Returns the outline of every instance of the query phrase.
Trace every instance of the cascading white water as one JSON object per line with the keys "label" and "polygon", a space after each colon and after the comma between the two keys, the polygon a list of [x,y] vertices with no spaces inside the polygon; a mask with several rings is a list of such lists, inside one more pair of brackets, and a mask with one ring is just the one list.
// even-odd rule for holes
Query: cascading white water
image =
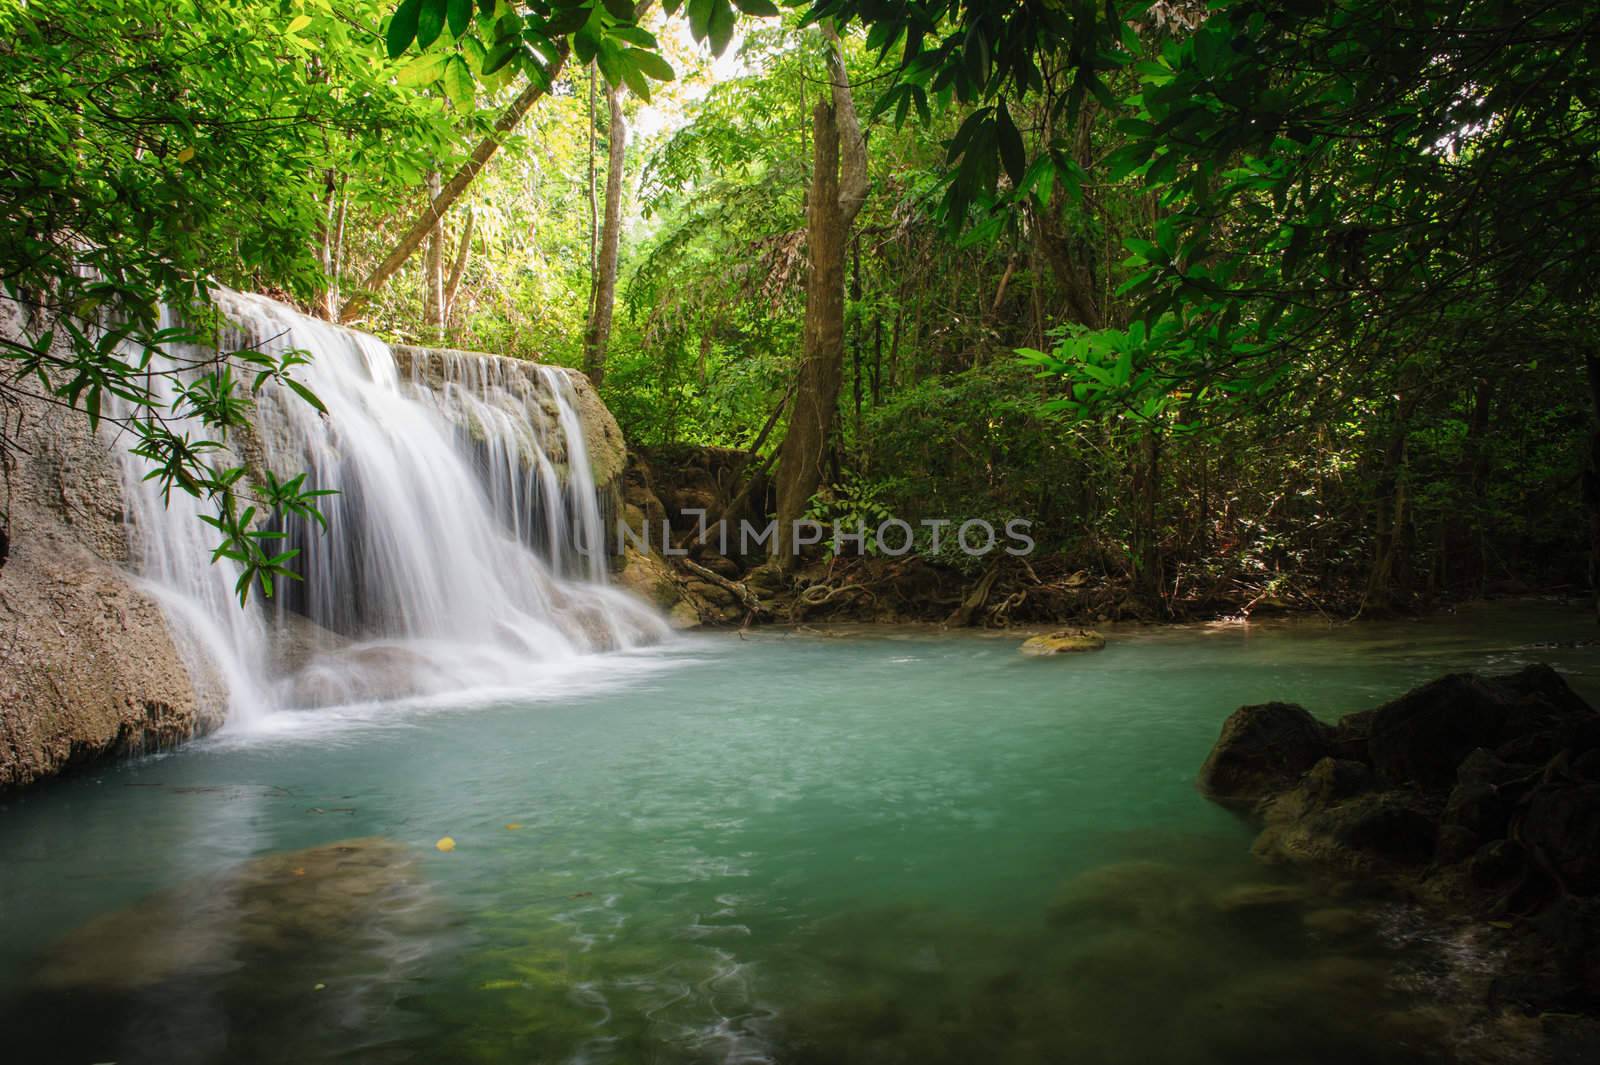
{"label": "cascading white water", "polygon": [[282,475],[308,472],[308,485],[337,492],[321,501],[327,532],[296,518],[285,526],[303,582],[280,582],[276,600],[241,610],[233,595],[236,567],[211,561],[212,531],[197,520],[198,503],[176,494],[164,505],[139,458],[126,458],[124,479],[137,560],[204,672],[227,685],[230,727],[248,727],[276,709],[501,690],[537,690],[541,680],[592,652],[636,646],[665,636],[666,625],[651,609],[605,583],[604,531],[572,384],[562,371],[545,368],[533,374],[502,359],[449,356],[442,388],[402,378],[392,349],[374,337],[315,320],[264,297],[222,291],[218,306],[258,351],[305,349],[314,359],[294,372],[327,406],[326,416],[288,392],[270,387],[260,396],[248,440],[231,442],[251,462]]}

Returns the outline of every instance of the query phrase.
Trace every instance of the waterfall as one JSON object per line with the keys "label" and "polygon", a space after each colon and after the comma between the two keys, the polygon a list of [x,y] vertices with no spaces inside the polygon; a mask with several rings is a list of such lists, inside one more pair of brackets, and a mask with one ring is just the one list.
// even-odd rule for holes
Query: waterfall
{"label": "waterfall", "polygon": [[459,695],[469,691],[537,691],[545,678],[593,652],[633,647],[663,638],[667,627],[652,609],[607,585],[604,528],[574,387],[565,371],[491,357],[436,352],[440,380],[424,380],[419,358],[404,376],[393,349],[374,337],[313,319],[266,298],[222,290],[218,308],[240,331],[239,343],[268,353],[304,348],[313,361],[293,372],[327,407],[326,415],[282,389],[269,385],[258,398],[249,431],[227,441],[246,465],[286,476],[305,471],[308,486],[336,492],[320,501],[327,531],[296,517],[281,525],[303,581],[278,581],[276,596],[241,609],[233,593],[238,567],[210,559],[215,537],[198,519],[199,503],[176,493],[164,504],[141,458],[124,456],[124,484],[135,565],[163,604],[196,677],[226,689],[229,728],[247,728],[289,708]]}

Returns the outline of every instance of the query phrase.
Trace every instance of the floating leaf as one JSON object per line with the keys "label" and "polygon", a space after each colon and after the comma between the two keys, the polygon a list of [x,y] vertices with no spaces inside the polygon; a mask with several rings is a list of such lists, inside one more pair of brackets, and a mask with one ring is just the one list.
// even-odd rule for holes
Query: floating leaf
{"label": "floating leaf", "polygon": [[436,849],[447,854],[456,848],[456,842],[451,836],[445,836],[438,840],[435,845]]}
{"label": "floating leaf", "polygon": [[505,824],[505,830],[514,831],[519,830],[524,826],[519,822],[513,822]]}

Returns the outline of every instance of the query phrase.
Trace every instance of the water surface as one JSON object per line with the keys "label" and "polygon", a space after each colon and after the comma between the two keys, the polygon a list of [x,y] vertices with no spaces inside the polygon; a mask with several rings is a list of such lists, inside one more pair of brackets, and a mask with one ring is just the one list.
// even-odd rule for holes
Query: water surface
{"label": "water surface", "polygon": [[1022,659],[1014,636],[904,632],[696,636],[652,652],[594,658],[532,697],[282,712],[252,732],[232,733],[7,798],[0,813],[0,1027],[16,1062],[758,1062],[826,1063],[1415,1061],[1437,1055],[1427,959],[1367,930],[1339,900],[1298,899],[1292,882],[1250,860],[1250,829],[1195,794],[1193,777],[1229,711],[1244,703],[1286,698],[1329,718],[1374,704],[1450,668],[1501,671],[1549,660],[1594,698],[1600,665],[1590,620],[1556,604],[1517,604],[1421,621],[1334,627],[1314,622],[1116,630],[1105,652],[1063,660]]}

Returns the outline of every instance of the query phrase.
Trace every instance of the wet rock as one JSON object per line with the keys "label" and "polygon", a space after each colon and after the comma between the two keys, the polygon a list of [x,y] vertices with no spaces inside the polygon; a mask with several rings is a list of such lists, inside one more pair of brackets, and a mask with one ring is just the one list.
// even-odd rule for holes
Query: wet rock
{"label": "wet rock", "polygon": [[1329,729],[1301,707],[1283,702],[1241,707],[1225,721],[1219,739],[1200,771],[1199,786],[1203,792],[1215,799],[1236,802],[1253,802],[1295,785],[1302,775],[1328,753]]}
{"label": "wet rock", "polygon": [[[1480,748],[1471,753],[1458,768],[1456,785],[1448,797],[1443,814],[1441,830],[1450,832],[1453,839],[1464,839],[1469,836],[1475,840],[1500,838],[1506,834],[1515,796],[1510,768],[1486,749]],[[1469,848],[1454,860],[1462,859],[1475,848]]]}
{"label": "wet rock", "polygon": [[1475,748],[1496,746],[1512,704],[1505,694],[1476,676],[1455,673],[1426,684],[1375,710],[1368,745],[1371,765],[1392,784],[1413,783],[1425,789],[1447,791],[1455,784],[1457,767]]}
{"label": "wet rock", "polygon": [[1532,790],[1515,815],[1511,834],[1538,857],[1542,869],[1555,880],[1564,894],[1591,896],[1600,891],[1600,783],[1563,777],[1559,756],[1547,770],[1547,779]]}
{"label": "wet rock", "polygon": [[738,605],[738,600],[734,593],[722,586],[701,580],[691,580],[686,583],[686,589],[691,595],[720,607],[734,607]]}
{"label": "wet rock", "polygon": [[1347,714],[1335,724],[1329,738],[1330,754],[1337,758],[1365,763],[1368,759],[1368,747],[1376,710],[1367,710]]}
{"label": "wet rock", "polygon": [[[13,445],[3,496],[10,548],[0,579],[0,790],[25,785],[77,764],[167,747],[219,725],[226,700],[217,678],[188,673],[184,634],[170,626],[158,603],[126,572],[127,536],[117,447],[91,430],[81,411],[68,411],[19,394],[6,431]],[[0,299],[0,338],[16,336],[21,327],[16,304]]]}
{"label": "wet rock", "polygon": [[1067,629],[1032,637],[1024,641],[1020,648],[1022,654],[1030,656],[1046,656],[1091,651],[1103,649],[1106,643],[1104,636],[1095,631],[1086,629]]}
{"label": "wet rock", "polygon": [[1438,822],[1416,795],[1399,792],[1375,792],[1303,813],[1297,805],[1275,803],[1267,809],[1267,824],[1253,847],[1256,854],[1266,860],[1360,875],[1369,875],[1396,865],[1414,865],[1428,861],[1434,852]]}
{"label": "wet rock", "polygon": [[681,630],[697,627],[701,622],[700,617],[693,605],[686,601],[681,601],[674,604],[668,612],[668,623],[672,628]]}
{"label": "wet rock", "polygon": [[1468,873],[1474,886],[1484,890],[1492,890],[1510,885],[1522,872],[1527,862],[1525,850],[1519,842],[1499,838],[1484,845],[1473,852],[1469,860]]}
{"label": "wet rock", "polygon": [[617,578],[618,585],[659,607],[668,608],[679,600],[679,593],[676,583],[666,565],[655,552],[643,553],[629,546],[624,552],[624,561]]}
{"label": "wet rock", "polygon": [[[1245,707],[1231,717],[1201,776],[1223,798],[1254,798],[1262,829],[1253,848],[1261,859],[1304,866],[1363,892],[1394,894],[1469,920],[1500,917],[1487,931],[1503,943],[1489,1007],[1600,1012],[1600,717],[1548,667],[1536,666],[1499,679],[1457,673],[1426,684],[1372,711],[1353,714],[1324,732],[1298,707]],[[1321,749],[1334,754],[1295,772]]]}

